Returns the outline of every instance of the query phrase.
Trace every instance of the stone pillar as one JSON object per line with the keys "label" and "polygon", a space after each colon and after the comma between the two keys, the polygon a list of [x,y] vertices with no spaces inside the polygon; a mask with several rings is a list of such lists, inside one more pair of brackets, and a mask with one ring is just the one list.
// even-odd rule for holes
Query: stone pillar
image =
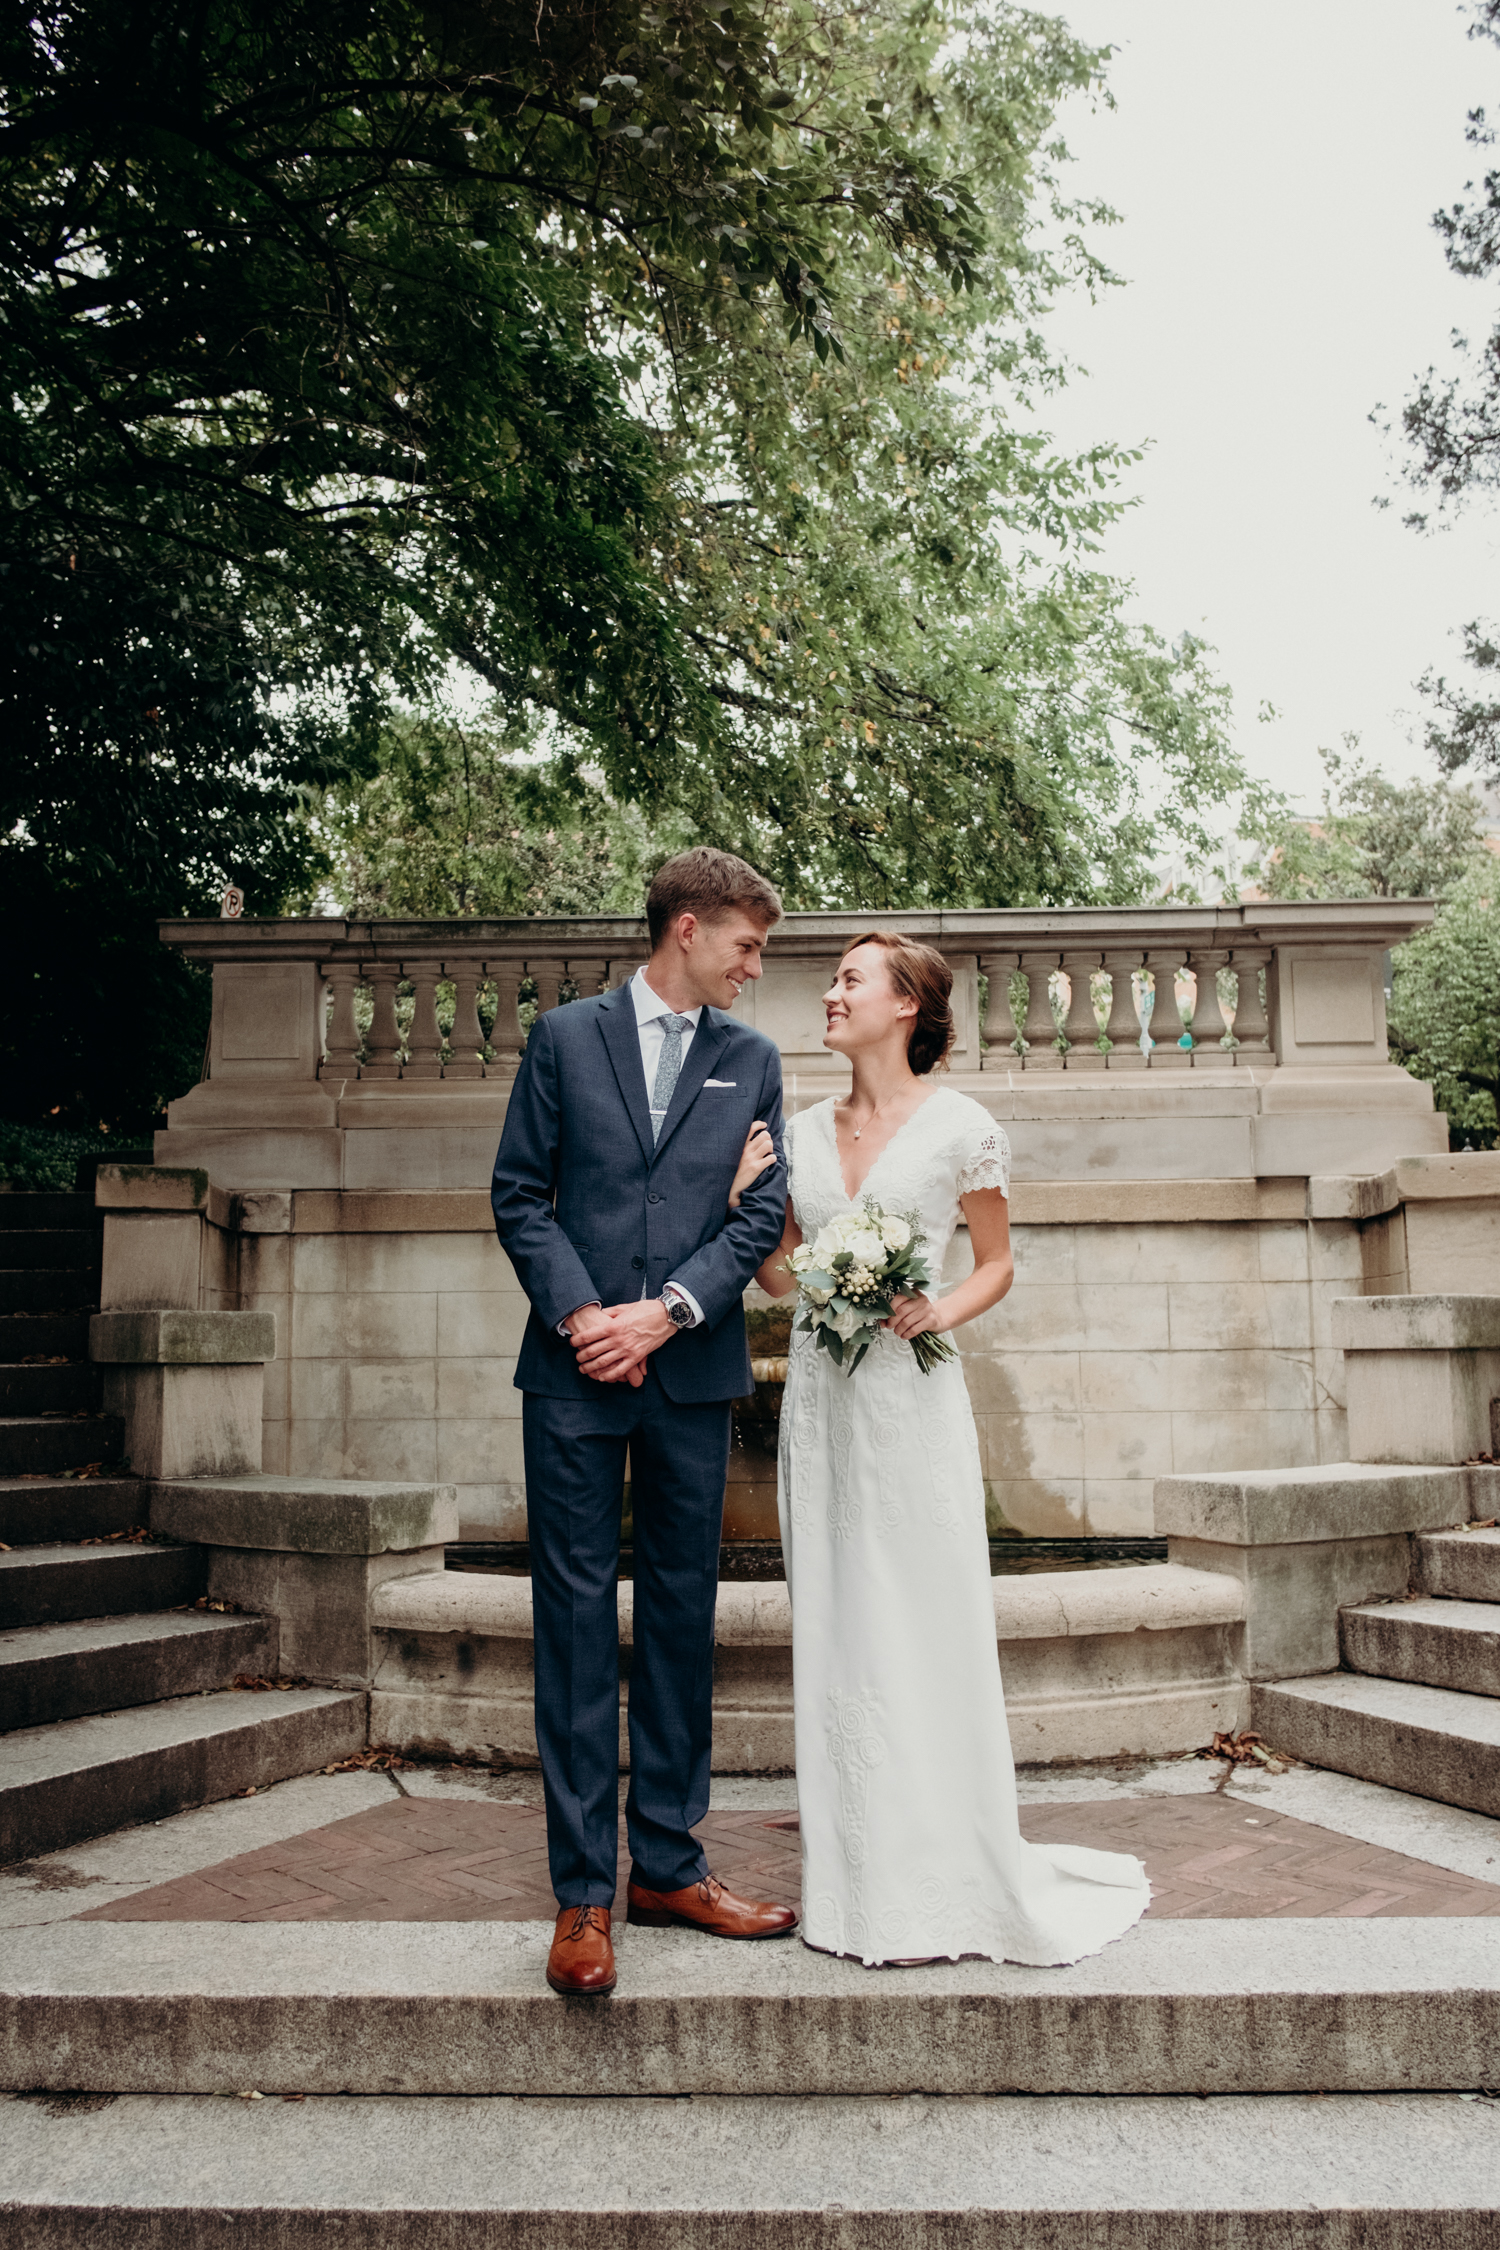
{"label": "stone pillar", "polygon": [[483,1056],[486,1042],[478,1013],[478,996],[483,974],[482,963],[470,960],[451,960],[444,963],[444,973],[453,982],[455,1005],[454,1018],[443,1069],[444,1079],[481,1079],[484,1074]]}
{"label": "stone pillar", "polygon": [[1057,1044],[1058,1034],[1050,996],[1050,979],[1058,964],[1056,955],[1024,955],[1021,964],[1028,987],[1028,1006],[1022,1029],[1024,1048],[1023,1065],[1026,1070],[1063,1068],[1063,1056]]}
{"label": "stone pillar", "polygon": [[1196,979],[1195,1005],[1189,1029],[1194,1043],[1194,1051],[1205,1050],[1204,1059],[1225,1060],[1222,1043],[1228,1031],[1217,992],[1217,972],[1227,963],[1228,955],[1221,952],[1194,952],[1191,963]]}
{"label": "stone pillar", "polygon": [[401,1075],[402,1045],[396,1013],[396,988],[400,978],[399,966],[378,961],[367,966],[366,979],[373,991],[374,1011],[366,1041],[365,1060],[361,1068],[361,1078],[396,1079]]}
{"label": "stone pillar", "polygon": [[261,1467],[264,1363],[276,1357],[276,1322],[273,1313],[171,1309],[103,1312],[90,1320],[90,1358],[103,1368],[104,1411],[123,1417],[125,1451],[133,1474],[146,1478],[239,1475]]}
{"label": "stone pillar", "polygon": [[407,1057],[402,1075],[413,1078],[439,1079],[443,1074],[443,1036],[437,1015],[437,986],[439,978],[439,963],[423,961],[411,965],[409,976],[414,995],[413,1013],[407,1037]]}
{"label": "stone pillar", "polygon": [[1019,1059],[1016,1043],[1018,1035],[1010,998],[1010,980],[1019,968],[1019,954],[999,954],[982,957],[979,966],[987,981],[987,1004],[982,1036],[988,1051],[981,1060],[983,1069],[1006,1069],[1015,1067]]}
{"label": "stone pillar", "polygon": [[1146,1068],[1146,1057],[1141,1045],[1142,1026],[1135,1002],[1134,979],[1142,961],[1140,953],[1112,953],[1103,958],[1111,983],[1111,1003],[1105,1031],[1110,1043],[1107,1065],[1111,1071]]}
{"label": "stone pillar", "polygon": [[1183,961],[1181,950],[1174,948],[1170,950],[1153,950],[1146,959],[1154,979],[1154,999],[1148,1028],[1153,1044],[1149,1058],[1152,1069],[1190,1067],[1190,1051],[1178,1045],[1184,1029],[1176,998],[1175,987],[1177,972]]}
{"label": "stone pillar", "polygon": [[190,1482],[160,1481],[151,1495],[151,1529],[202,1546],[207,1552],[209,1597],[279,1618],[281,1663],[285,1672],[336,1685],[362,1686],[371,1678],[370,1610],[375,1589],[387,1579],[416,1572],[442,1573],[445,1543],[458,1535],[456,1487],[278,1476],[250,1476]]}
{"label": "stone pillar", "polygon": [[1261,972],[1269,967],[1270,953],[1237,948],[1227,957],[1236,977],[1237,995],[1233,1032],[1239,1054],[1247,1058],[1269,1057],[1271,1049],[1269,1023],[1261,988]]}
{"label": "stone pillar", "polygon": [[1358,1462],[1460,1464],[1493,1452],[1500,1409],[1500,1296],[1454,1294],[1337,1298],[1331,1304],[1332,1338],[1345,1353],[1350,1457]]}
{"label": "stone pillar", "polygon": [[504,961],[488,965],[490,977],[496,988],[497,1002],[490,1043],[494,1059],[486,1064],[486,1072],[499,1076],[515,1075],[524,1045],[518,1010],[520,975],[519,964]]}
{"label": "stone pillar", "polygon": [[1092,974],[1101,966],[1101,956],[1093,952],[1070,952],[1064,956],[1063,966],[1069,978],[1070,994],[1063,1030],[1069,1048],[1064,1062],[1069,1070],[1104,1070],[1107,1058],[1098,1045],[1099,1029],[1094,1010],[1091,986]]}
{"label": "stone pillar", "polygon": [[359,1068],[360,1036],[354,1013],[355,992],[359,981],[356,966],[337,962],[324,970],[331,999],[331,1006],[327,1022],[323,1068],[335,1075],[354,1076]]}

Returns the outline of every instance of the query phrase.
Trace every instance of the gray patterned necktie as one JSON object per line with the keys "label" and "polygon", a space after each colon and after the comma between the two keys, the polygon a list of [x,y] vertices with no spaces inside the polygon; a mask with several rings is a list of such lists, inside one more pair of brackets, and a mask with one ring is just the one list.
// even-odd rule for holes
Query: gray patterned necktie
{"label": "gray patterned necktie", "polygon": [[692,1018],[678,1014],[667,1014],[662,1019],[664,1036],[657,1067],[651,1101],[653,1142],[658,1141],[681,1069],[683,1035],[693,1029]]}

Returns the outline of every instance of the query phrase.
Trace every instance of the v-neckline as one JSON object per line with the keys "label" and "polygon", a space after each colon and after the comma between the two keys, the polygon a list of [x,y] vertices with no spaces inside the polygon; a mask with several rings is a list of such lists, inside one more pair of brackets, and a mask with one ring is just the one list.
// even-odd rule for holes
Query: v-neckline
{"label": "v-neckline", "polygon": [[903,1119],[877,1153],[857,1190],[850,1192],[845,1175],[837,1135],[836,1097],[829,1097],[828,1118],[835,1174],[847,1202],[853,1207],[868,1189],[874,1174],[901,1136],[933,1100],[940,1098],[947,1089],[935,1087],[908,1117]]}

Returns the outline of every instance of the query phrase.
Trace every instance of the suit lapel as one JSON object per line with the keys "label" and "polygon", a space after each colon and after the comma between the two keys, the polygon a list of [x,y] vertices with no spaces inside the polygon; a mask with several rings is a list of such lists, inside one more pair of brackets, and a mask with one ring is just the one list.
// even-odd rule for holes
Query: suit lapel
{"label": "suit lapel", "polygon": [[[659,1157],[676,1128],[701,1089],[729,1038],[730,1020],[717,1011],[705,1008],[684,1060],[654,1153]],[[649,1148],[649,1121],[646,1140]]]}
{"label": "suit lapel", "polygon": [[597,1020],[627,1112],[649,1166],[653,1156],[651,1120],[634,1005],[626,984],[603,996]]}

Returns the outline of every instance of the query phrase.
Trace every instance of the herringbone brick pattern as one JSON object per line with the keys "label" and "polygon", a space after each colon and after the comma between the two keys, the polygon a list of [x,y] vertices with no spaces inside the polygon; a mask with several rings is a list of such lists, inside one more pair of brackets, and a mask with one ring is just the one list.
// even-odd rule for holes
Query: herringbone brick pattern
{"label": "herringbone brick pattern", "polygon": [[[464,1799],[393,1798],[391,1802],[102,1907],[79,1918],[154,1921],[549,1919],[557,1911],[548,1880],[544,1817],[538,1809]],[[1070,1843],[1133,1852],[1143,1860],[1154,1885],[1151,1917],[1500,1915],[1500,1889],[1227,1797],[1204,1796],[1146,1798],[1022,1808],[1022,1830],[1034,1842]],[[698,1831],[715,1873],[739,1894],[797,1904],[800,1872],[795,1817],[742,1812],[710,1814]],[[618,1912],[623,1911],[627,1867],[622,1822]]]}

